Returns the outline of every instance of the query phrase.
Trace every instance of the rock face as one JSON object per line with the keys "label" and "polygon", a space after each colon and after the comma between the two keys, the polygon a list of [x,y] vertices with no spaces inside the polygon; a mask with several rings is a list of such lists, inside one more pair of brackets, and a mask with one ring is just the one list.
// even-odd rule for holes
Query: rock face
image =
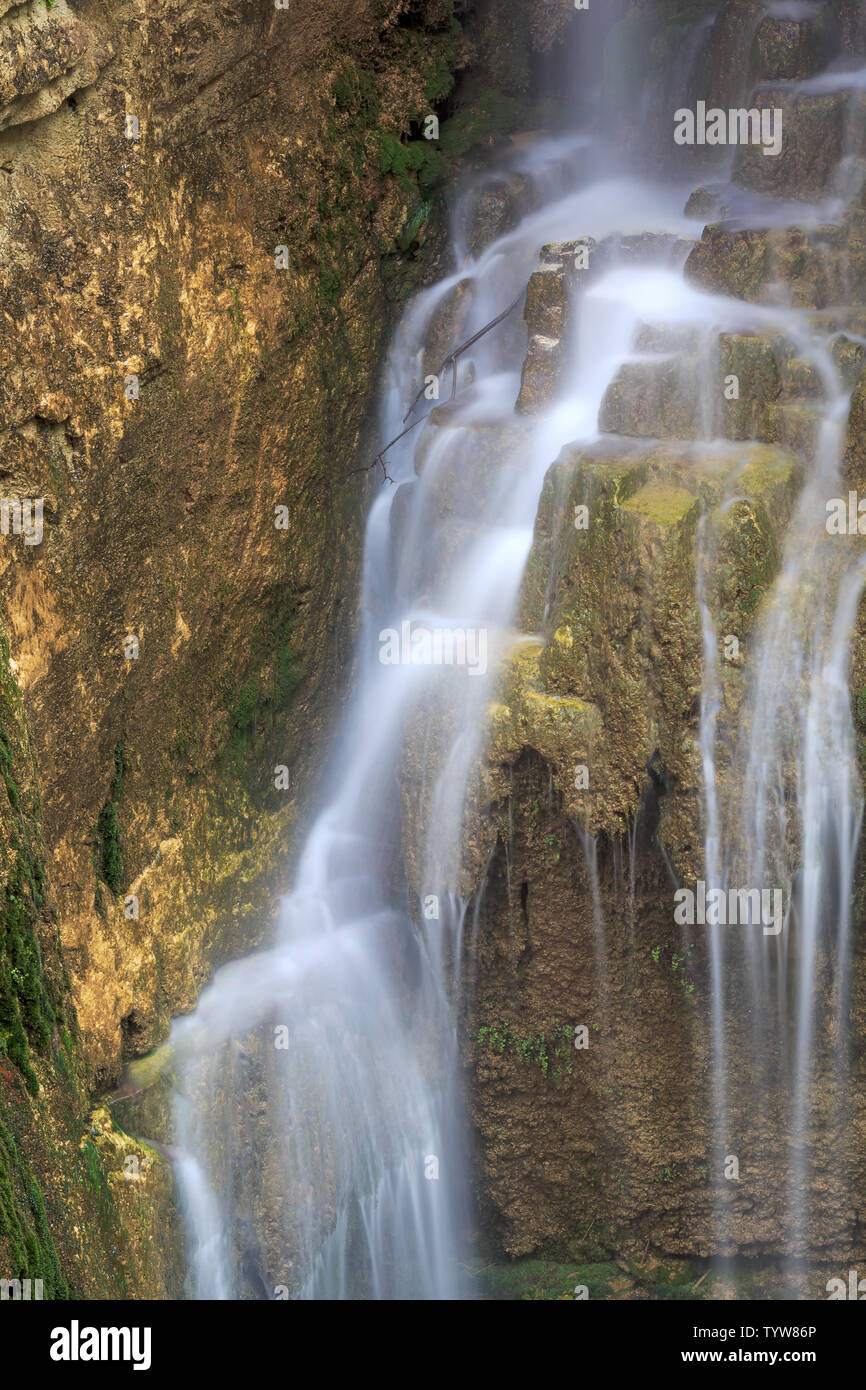
{"label": "rock face", "polygon": [[[249,3],[132,5],[120,15],[86,2],[73,13],[60,1],[10,8],[0,21],[4,213],[0,339],[4,488],[9,496],[44,497],[44,538],[38,547],[4,538],[0,566],[5,620],[37,752],[64,949],[89,1062],[100,1080],[116,1080],[123,1060],[160,1040],[172,1015],[190,1008],[213,965],[249,946],[266,929],[274,882],[290,870],[294,823],[313,775],[347,669],[362,517],[362,476],[350,474],[365,446],[365,411],[388,316],[384,271],[410,209],[411,183],[381,168],[410,118],[425,110],[458,61],[447,5],[421,5],[397,28],[399,6],[318,7],[315,18]],[[275,766],[287,767],[288,790],[274,791]],[[363,68],[375,48],[376,74]]]}
{"label": "rock face", "polygon": [[[795,492],[798,465],[791,455],[767,445],[707,446],[703,459],[691,448],[612,441],[588,453],[568,450],[548,473],[524,590],[523,631],[544,631],[543,646],[517,656],[491,717],[488,782],[493,798],[492,863],[480,910],[477,996],[466,1041],[467,1077],[481,1146],[480,1177],[493,1244],[513,1256],[541,1252],[592,1260],[649,1244],[671,1256],[707,1256],[713,1248],[714,1185],[708,1148],[711,1065],[704,1022],[709,1007],[706,953],[695,935],[681,942],[671,925],[672,865],[680,882],[701,876],[701,754],[698,737],[702,660],[700,619],[695,594],[700,514],[705,511],[718,532],[713,609],[721,628],[746,644],[762,594],[775,574],[780,540]],[[751,1230],[756,1247],[772,1251],[781,1206],[766,1209]],[[565,1021],[587,1030],[587,1051],[567,1047],[556,1060],[552,1041]],[[726,674],[726,700],[736,708],[742,671],[734,664]],[[734,508],[723,505],[727,481],[740,468]],[[543,1046],[550,1052],[546,1069],[525,1060]],[[588,507],[586,530],[575,528],[576,507]],[[500,1051],[491,1035],[511,1040]]]}
{"label": "rock face", "polygon": [[8,642],[0,638],[0,756],[4,782],[0,804],[0,1230],[0,1267],[3,1279],[41,1281],[43,1298],[136,1296],[159,1298],[180,1296],[184,1278],[180,1221],[172,1201],[172,1175],[153,1149],[114,1129],[107,1110],[90,1111],[88,1068],[66,970],[44,834],[37,765],[22,698],[11,669]]}
{"label": "rock face", "polygon": [[[0,1275],[44,1278],[47,1294],[179,1296],[184,1278],[180,1231],[160,1150],[119,1132],[92,1093],[116,1085],[125,1063],[159,1043],[217,965],[261,940],[311,808],[326,742],[351,672],[366,464],[376,445],[368,409],[394,302],[440,265],[435,191],[451,153],[493,142],[499,108],[486,90],[471,91],[436,150],[411,135],[449,93],[454,73],[480,52],[509,97],[526,84],[531,33],[542,50],[564,22],[559,0],[537,0],[522,13],[492,0],[477,5],[474,46],[461,34],[452,0],[325,0],[284,9],[248,0],[128,0],[116,7],[94,0],[0,0],[0,468],[14,526],[0,537],[0,764],[0,1112]],[[520,626],[540,637],[514,650],[489,719],[489,741],[467,852],[467,893],[488,873],[477,921],[477,996],[466,1006],[462,1041],[486,1234],[495,1253],[603,1257],[653,1246],[683,1258],[712,1250],[714,1187],[704,1140],[711,1099],[706,958],[670,928],[671,865],[683,879],[700,873],[700,620],[694,584],[706,516],[717,556],[707,597],[717,628],[748,644],[814,435],[822,387],[794,344],[767,333],[724,333],[712,347],[711,378],[748,377],[753,389],[705,414],[688,371],[690,346],[648,324],[602,406],[606,440],[551,461],[522,596]],[[835,54],[863,55],[863,6],[845,0],[799,18],[768,14],[759,0],[676,0],[658,26],[658,6],[635,4],[612,31],[605,58],[611,128],[636,141],[634,111],[666,160],[671,111],[684,100],[781,102],[789,139],[779,160],[741,151],[731,180],[696,190],[689,215],[713,217],[688,255],[687,275],[697,286],[760,305],[788,301],[826,320],[834,357],[854,390],[846,460],[850,485],[864,487],[866,218],[862,94],[795,90]],[[560,391],[573,292],[584,276],[660,248],[651,235],[545,247],[526,296],[527,352],[517,410],[530,416]],[[506,448],[522,448],[524,420],[503,436],[480,425],[458,484],[443,478],[441,504],[458,526],[476,523],[473,485]],[[525,183],[495,179],[472,211],[463,239],[476,254],[530,209]],[[734,215],[752,197],[826,200],[826,222],[785,228]],[[784,1192],[759,1209],[738,1198],[737,1227],[755,1255],[775,1250]],[[840,1252],[852,1225],[841,1177],[815,1194],[816,1216]],[[467,282],[444,307],[422,366],[433,373],[460,335]],[[772,1171],[777,1115],[757,1108],[745,1138],[755,1161]],[[706,27],[675,88],[661,80],[695,17]],[[861,619],[854,675],[859,733],[866,734],[866,616]],[[828,1096],[825,1138],[861,1176],[858,1137],[834,1132]],[[725,703],[736,711],[744,676],[736,660],[722,671]],[[156,1086],[138,1105],[141,1133],[162,1123]],[[659,84],[656,107],[635,101],[640,72]],[[855,1017],[864,1021],[866,969],[855,961]],[[277,1211],[282,1197],[262,1171],[262,1205]],[[424,760],[409,730],[407,755],[420,785]],[[574,1046],[574,1025],[586,1027],[593,1068]],[[689,249],[668,237],[671,265]],[[736,1059],[731,1084],[749,1086]]]}

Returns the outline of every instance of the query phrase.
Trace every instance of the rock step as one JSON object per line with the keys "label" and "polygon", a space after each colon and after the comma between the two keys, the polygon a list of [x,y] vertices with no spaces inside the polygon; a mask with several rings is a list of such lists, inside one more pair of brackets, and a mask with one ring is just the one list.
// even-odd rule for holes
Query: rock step
{"label": "rock step", "polygon": [[[696,440],[723,439],[778,444],[807,460],[815,455],[826,398],[824,383],[812,360],[801,356],[785,337],[724,333],[711,342],[705,339],[686,352],[644,357],[625,362],[605,394],[599,416],[599,427],[606,435],[655,440]],[[866,346],[839,334],[830,347],[846,385],[852,386],[862,368]],[[642,329],[638,340],[647,339]]]}
{"label": "rock step", "polygon": [[537,208],[540,202],[539,191],[528,174],[506,172],[491,176],[472,191],[458,210],[457,220],[458,230],[470,255],[476,258],[490,245],[502,236],[515,229],[523,217]]}
{"label": "rock step", "polygon": [[760,80],[767,82],[808,78],[818,72],[831,55],[838,40],[832,18],[826,11],[785,15],[766,15],[758,27],[752,47],[751,68]]}
{"label": "rock step", "polygon": [[670,234],[647,233],[633,236],[613,236],[597,240],[589,237],[542,246],[541,265],[529,278],[523,314],[530,334],[522,374],[521,387],[516,406],[518,413],[531,414],[545,407],[557,394],[567,359],[564,344],[570,317],[570,307],[574,293],[614,267],[667,261],[672,265],[681,264],[691,244]]}
{"label": "rock step", "polygon": [[843,223],[812,228],[742,228],[726,222],[708,224],[689,255],[686,265],[686,278],[703,289],[759,304],[790,303],[796,308],[821,309],[836,305],[866,305],[866,207],[857,205],[846,214]]}
{"label": "rock step", "polygon": [[832,191],[836,173],[844,157],[863,157],[866,153],[866,92],[855,87],[829,91],[803,91],[794,87],[768,86],[757,89],[749,105],[760,110],[780,110],[782,114],[781,152],[767,155],[762,144],[739,144],[736,148],[733,167],[733,182],[741,187],[766,196],[806,201],[812,201]]}

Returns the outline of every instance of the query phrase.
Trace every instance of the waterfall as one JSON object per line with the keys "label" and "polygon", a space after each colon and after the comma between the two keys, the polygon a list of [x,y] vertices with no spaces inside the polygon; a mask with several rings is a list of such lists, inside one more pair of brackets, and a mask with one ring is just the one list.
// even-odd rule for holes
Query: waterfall
{"label": "waterfall", "polygon": [[[848,692],[849,647],[866,570],[854,542],[826,534],[825,501],[842,490],[841,457],[849,398],[820,323],[786,303],[757,305],[696,288],[682,270],[703,223],[683,212],[692,185],[617,172],[602,134],[585,132],[524,141],[500,166],[473,179],[453,204],[452,272],[413,301],[394,335],[380,405],[380,438],[398,439],[446,325],[446,348],[469,339],[521,296],[545,244],[655,233],[638,262],[615,251],[600,273],[573,287],[565,385],[537,414],[515,412],[526,339],[518,309],[459,358],[452,401],[448,371],[435,409],[388,450],[366,527],[357,684],[339,739],[324,807],[309,833],[273,945],[218,972],[193,1013],[173,1027],[178,1069],[176,1115],[193,1294],[200,1297],[451,1298],[463,1296],[473,1217],[456,1024],[490,848],[482,832],[487,715],[502,662],[527,635],[514,631],[515,615],[545,473],[567,444],[598,442],[603,401],[619,371],[646,361],[639,331],[648,324],[691,345],[669,354],[697,408],[689,459],[711,458],[722,433],[712,365],[720,333],[784,339],[813,368],[823,393],[822,426],[790,522],[779,569],[747,649],[742,701],[728,705],[716,618],[717,529],[741,499],[738,466],[728,471],[721,502],[699,521],[695,591],[703,654],[699,725],[703,794],[703,870],[708,890],[782,890],[785,922],[774,936],[753,919],[736,938],[721,924],[709,928],[712,1153],[716,1176],[715,1254],[736,1254],[739,1239],[733,1187],[726,1191],[720,1169],[737,1148],[740,1117],[764,1097],[789,1148],[779,1156],[769,1142],[759,1161],[785,1163],[788,1192],[782,1243],[792,1261],[808,1254],[812,1132],[819,1116],[840,1131],[845,1122],[845,1026],[850,976],[851,894],[862,807]],[[474,254],[468,223],[482,190],[503,173],[527,178],[532,192],[517,226]],[[578,826],[591,898],[595,960],[590,962],[606,1023],[610,986],[596,838]],[[776,204],[739,192],[738,216],[778,227],[820,221],[829,206]],[[636,879],[639,848],[636,820],[628,844],[629,930],[640,947]],[[732,1065],[731,1010],[746,1000],[751,1017],[735,1036],[752,1051]],[[697,63],[711,26],[703,16],[687,47]],[[836,1110],[817,1104],[824,1085]],[[612,846],[621,873],[622,841]]]}
{"label": "waterfall", "polygon": [[[265,1282],[313,1297],[451,1297],[460,1291],[458,1254],[467,1175],[457,1087],[453,1000],[468,891],[463,865],[464,809],[479,755],[499,657],[514,643],[511,622],[545,472],[566,442],[596,438],[599,403],[612,373],[627,353],[636,320],[626,293],[609,298],[601,287],[587,294],[572,346],[571,388],[546,411],[531,420],[514,414],[523,348],[520,319],[479,340],[470,360],[461,358],[458,394],[387,455],[389,478],[372,505],[367,528],[358,689],[341,738],[333,797],[310,832],[273,948],[220,969],[193,1014],[174,1025],[184,1138],[210,1196],[186,1203],[194,1291],[241,1295],[239,1231],[254,1232],[264,1210],[287,1254],[285,1268],[267,1268]],[[590,182],[551,199],[552,168],[568,177],[585,137],[564,137],[518,153],[516,164],[538,170],[539,206],[511,231],[413,303],[396,335],[383,394],[381,438],[394,438],[417,390],[418,368],[430,322],[459,286],[470,291],[460,337],[470,337],[522,292],[542,245],[580,231],[596,237],[651,228],[673,234],[687,231],[681,188],[671,192],[625,179]],[[380,633],[404,633],[406,623],[430,632],[482,634],[488,655],[486,670],[431,664],[382,664]],[[407,745],[422,785],[412,791],[424,812],[402,833],[415,884],[403,881],[399,867],[401,758]],[[218,1221],[222,1236],[198,1228]]]}

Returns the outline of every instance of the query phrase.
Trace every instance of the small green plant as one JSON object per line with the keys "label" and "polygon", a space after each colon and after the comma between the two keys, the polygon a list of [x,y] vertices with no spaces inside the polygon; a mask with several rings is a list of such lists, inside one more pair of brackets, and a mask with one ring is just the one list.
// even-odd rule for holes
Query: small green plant
{"label": "small green plant", "polygon": [[[670,962],[672,972],[679,980],[685,996],[690,998],[695,992],[695,983],[686,977],[686,967],[695,948],[694,943],[690,943],[683,952],[673,951]],[[663,946],[657,945],[651,948],[650,954],[654,963],[659,965],[663,953],[671,949],[670,942]]]}
{"label": "small green plant", "polygon": [[676,1161],[663,1167],[655,1177],[654,1181],[669,1182],[673,1182],[683,1175]]}
{"label": "small green plant", "polygon": [[[570,1056],[574,1035],[573,1026],[554,1020],[550,1030],[525,1037],[514,1032],[509,1025],[482,1026],[478,1033],[478,1044],[501,1054],[510,1051],[526,1065],[538,1065],[543,1076],[551,1074],[554,1080],[559,1081],[563,1075],[572,1075]],[[555,1062],[551,1072],[551,1061]]]}

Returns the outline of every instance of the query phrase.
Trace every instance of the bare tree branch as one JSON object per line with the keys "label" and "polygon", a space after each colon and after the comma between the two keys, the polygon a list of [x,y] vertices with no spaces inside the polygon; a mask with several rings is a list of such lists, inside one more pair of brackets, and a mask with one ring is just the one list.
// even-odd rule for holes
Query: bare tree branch
{"label": "bare tree branch", "polygon": [[[506,318],[517,306],[523,298],[523,291],[516,300],[497,316],[463,343],[446,356],[436,376],[441,376],[449,365],[452,370],[452,386],[450,400],[455,399],[456,389],[456,381],[457,359],[469,348]],[[404,424],[414,410],[424,393],[426,387],[422,386],[417,394],[403,419]]]}
{"label": "bare tree branch", "polygon": [[[510,315],[524,297],[522,293],[502,312],[446,356],[437,374],[440,377],[450,365],[452,374],[450,401],[455,400],[457,379],[457,359],[480,339]],[[388,450],[428,416],[421,416],[404,429],[379,451],[370,464],[354,469],[352,473],[368,472],[377,466],[382,466],[384,481],[393,482],[387,471],[384,456]],[[425,386],[422,385],[403,419],[404,426],[424,394]]]}

